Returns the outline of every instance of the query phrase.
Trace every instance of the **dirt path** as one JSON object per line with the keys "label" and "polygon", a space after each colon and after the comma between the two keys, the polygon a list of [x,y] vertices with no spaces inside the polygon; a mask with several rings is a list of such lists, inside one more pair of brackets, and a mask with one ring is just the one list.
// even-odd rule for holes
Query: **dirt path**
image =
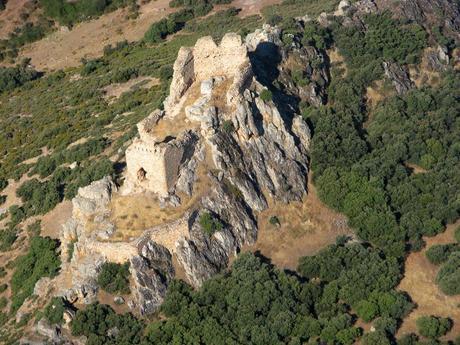
{"label": "dirt path", "polygon": [[426,315],[432,315],[444,317],[450,317],[454,322],[454,326],[445,339],[453,340],[456,336],[460,335],[460,295],[454,296],[448,296],[441,292],[435,282],[435,280],[439,267],[434,265],[429,262],[425,255],[426,250],[433,245],[451,243],[455,242],[453,235],[455,229],[460,225],[460,220],[455,223],[448,226],[445,232],[437,236],[425,239],[427,244],[425,249],[420,252],[410,254],[406,261],[405,272],[405,276],[397,289],[405,291],[410,295],[417,307],[404,321],[398,332],[398,336],[412,332],[416,332],[416,319],[421,316]]}

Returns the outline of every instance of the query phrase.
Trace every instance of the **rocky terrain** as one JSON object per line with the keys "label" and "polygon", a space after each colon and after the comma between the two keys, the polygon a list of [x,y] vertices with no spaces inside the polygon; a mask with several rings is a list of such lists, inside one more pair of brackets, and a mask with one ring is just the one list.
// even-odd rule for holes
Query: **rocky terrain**
{"label": "rocky terrain", "polygon": [[[105,178],[79,190],[73,201],[73,216],[64,226],[61,236],[62,248],[68,248],[70,242],[75,247],[70,258],[67,251],[62,251],[62,259],[65,263],[61,273],[50,286],[72,303],[87,304],[94,301],[97,291],[96,277],[99,267],[106,261],[122,263],[129,261],[134,287],[133,300],[129,305],[142,315],[154,313],[161,304],[167,287],[175,272],[172,256],[176,257],[189,282],[196,287],[226,267],[231,257],[240,251],[243,245],[252,245],[257,239],[256,213],[268,208],[267,198],[288,202],[299,200],[307,193],[308,155],[310,136],[309,128],[299,116],[281,115],[276,98],[258,81],[250,58],[250,54],[259,54],[258,47],[267,43],[275,47],[280,33],[267,26],[248,37],[248,45],[237,34],[227,34],[218,46],[210,37],[201,38],[193,48],[182,48],[174,66],[174,74],[164,111],[154,111],[139,128],[145,132],[144,142],[146,149],[169,145],[178,145],[183,148],[176,164],[168,168],[163,179],[175,182],[165,184],[159,200],[165,208],[175,209],[184,199],[193,195],[198,174],[209,181],[211,186],[192,207],[174,221],[145,231],[140,237],[124,242],[112,240],[117,228],[110,222],[109,205],[114,192],[124,195],[147,192],[162,182],[155,167],[146,170],[145,176],[139,176],[136,168],[129,163],[132,155],[139,154],[128,148],[127,153],[128,168],[125,184],[118,190],[110,178]],[[210,214],[221,226],[213,233],[206,233],[200,221],[203,214]],[[178,120],[185,121],[190,129],[179,132],[171,124]],[[200,167],[207,158],[211,160],[213,168],[202,172]],[[154,184],[137,183],[136,179],[144,180],[155,174]],[[160,137],[155,131],[162,126],[172,131]],[[167,163],[172,161],[168,151],[160,151]],[[193,140],[180,140],[185,136],[197,138]],[[265,92],[271,94],[268,99],[261,96]],[[68,276],[72,277],[70,282],[63,279]]]}
{"label": "rocky terrain", "polygon": [[[300,115],[300,105],[306,105],[312,109],[321,109],[329,101],[328,88],[332,81],[330,52],[312,43],[298,41],[293,34],[290,45],[283,43],[284,32],[276,25],[266,24],[243,37],[235,33],[226,33],[219,43],[209,36],[200,38],[193,47],[181,47],[174,65],[169,94],[160,109],[151,109],[150,115],[137,124],[137,134],[125,151],[126,168],[117,182],[108,176],[79,189],[72,201],[72,216],[64,224],[60,235],[62,267],[55,278],[43,278],[35,285],[34,294],[40,302],[61,295],[67,303],[64,326],[53,326],[42,320],[34,326],[37,333],[55,343],[67,340],[68,326],[74,315],[72,306],[88,305],[98,300],[97,276],[105,262],[129,263],[131,293],[121,300],[133,314],[148,317],[155,315],[163,302],[169,285],[176,278],[184,278],[193,288],[199,288],[205,281],[223,271],[241,250],[256,243],[259,231],[258,216],[276,203],[289,204],[302,201],[307,196],[310,169],[312,128]],[[365,27],[365,15],[389,10],[395,16],[409,19],[430,30],[437,25],[457,41],[460,28],[460,14],[457,7],[446,0],[410,0],[396,3],[384,0],[361,0],[353,3],[343,0],[333,13],[322,13],[316,20],[306,15],[295,18],[293,26],[303,28],[312,20],[327,28],[333,18],[338,18],[343,27]],[[418,87],[427,70],[438,77],[453,60],[458,61],[459,57],[448,46],[438,45],[423,51],[421,71],[391,60],[381,62],[383,74],[397,95],[402,97]],[[113,205],[115,199],[135,198],[141,196],[150,198],[156,206],[149,216],[160,218],[159,211],[169,216],[167,220],[133,233],[117,226]],[[26,302],[17,314],[24,314],[31,305]],[[443,12],[443,22],[436,14],[441,8]],[[83,344],[84,338],[71,341]],[[300,71],[300,78],[295,77],[295,71]]]}

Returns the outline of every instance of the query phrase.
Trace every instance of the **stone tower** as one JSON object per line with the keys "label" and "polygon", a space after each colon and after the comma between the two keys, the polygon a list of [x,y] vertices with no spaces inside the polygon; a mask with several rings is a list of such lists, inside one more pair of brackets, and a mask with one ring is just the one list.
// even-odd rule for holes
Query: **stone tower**
{"label": "stone tower", "polygon": [[156,193],[160,196],[167,196],[175,184],[179,175],[180,166],[187,158],[187,153],[194,143],[194,137],[190,131],[186,131],[176,138],[170,137],[162,138],[156,135],[155,128],[158,122],[163,117],[164,112],[160,111],[156,111],[149,116],[137,125],[139,135],[126,150],[127,175],[125,184],[129,185],[128,190],[133,192],[146,190]]}

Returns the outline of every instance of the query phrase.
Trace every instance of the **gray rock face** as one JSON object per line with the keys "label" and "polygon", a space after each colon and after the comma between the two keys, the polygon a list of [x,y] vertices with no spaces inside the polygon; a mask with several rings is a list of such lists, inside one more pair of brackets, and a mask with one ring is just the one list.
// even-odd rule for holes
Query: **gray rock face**
{"label": "gray rock face", "polygon": [[447,33],[459,43],[460,38],[458,34],[460,30],[460,4],[458,1],[442,0],[406,0],[400,2],[398,10],[402,16],[416,22],[430,30],[431,29],[437,26],[441,26]]}
{"label": "gray rock face", "polygon": [[134,280],[135,294],[141,315],[151,314],[157,311],[163,301],[168,285],[174,274],[174,269],[172,265],[172,258],[170,252],[164,247],[150,240],[145,240],[140,242],[138,247],[139,255],[132,258],[130,269]]}
{"label": "gray rock face", "polygon": [[263,56],[269,55],[273,54],[272,53],[271,49],[267,49],[271,44],[279,46],[281,45],[281,32],[280,28],[268,24],[264,24],[262,29],[258,29],[254,32],[247,35],[245,41],[249,51],[252,52],[258,49],[258,53]]}
{"label": "gray rock face", "polygon": [[[257,236],[257,226],[251,211],[237,195],[233,195],[223,183],[214,178],[213,183],[215,187],[212,194],[203,200],[203,205],[205,209],[191,215],[190,222],[190,239],[180,239],[176,244],[176,253],[178,260],[184,268],[188,279],[195,287],[199,287],[206,280],[226,267],[230,256],[236,253],[239,248],[245,243],[249,244],[254,243]],[[223,225],[222,229],[211,236],[204,233],[199,222],[200,216],[205,212],[210,212],[221,221]]]}
{"label": "gray rock face", "polygon": [[425,56],[427,61],[427,65],[430,70],[435,71],[442,71],[446,70],[447,67],[450,59],[447,50],[447,48],[439,46],[437,50],[438,51],[428,51]]}
{"label": "gray rock face", "polygon": [[284,202],[300,200],[307,191],[307,185],[308,160],[307,156],[309,131],[296,120],[296,130],[299,136],[295,136],[293,128],[289,129],[285,121],[273,103],[262,101],[257,95],[246,91],[245,96],[244,117],[238,110],[232,119],[238,133],[242,132],[243,140],[239,140],[233,135],[223,132],[219,132],[210,139],[214,161],[225,177],[239,189],[249,207],[257,212],[267,208],[267,202],[260,190],[266,190],[272,196]]}
{"label": "gray rock face", "polygon": [[105,207],[109,202],[111,198],[112,192],[116,190],[116,187],[112,180],[108,175],[102,179],[97,181],[96,181],[85,187],[79,188],[77,196],[72,200],[73,208],[73,213],[80,213],[85,216],[89,216],[94,214],[102,209],[105,209]]}
{"label": "gray rock face", "polygon": [[64,340],[61,337],[61,330],[59,326],[55,325],[51,325],[47,322],[45,318],[43,318],[36,324],[35,329],[35,331],[39,334],[44,337],[48,340],[54,343],[58,343]]}
{"label": "gray rock face", "polygon": [[404,94],[414,87],[414,83],[410,80],[408,72],[406,67],[403,67],[395,63],[385,62],[384,61],[383,65],[386,77],[391,80],[398,94],[400,95]]}
{"label": "gray rock face", "polygon": [[[279,80],[286,86],[288,92],[292,94],[297,95],[303,100],[316,107],[325,104],[327,100],[326,91],[326,87],[329,83],[329,73],[325,55],[313,46],[305,46],[300,48],[292,48],[284,53],[290,58],[280,66],[280,76]],[[295,70],[291,70],[287,61],[293,61],[300,67]]]}

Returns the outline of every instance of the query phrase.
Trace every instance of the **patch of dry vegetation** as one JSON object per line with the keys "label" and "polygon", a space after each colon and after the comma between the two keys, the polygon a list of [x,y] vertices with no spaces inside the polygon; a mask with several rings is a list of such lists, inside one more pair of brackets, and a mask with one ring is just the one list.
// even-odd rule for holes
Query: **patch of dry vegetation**
{"label": "patch of dry vegetation", "polygon": [[422,251],[410,254],[406,261],[404,277],[399,285],[398,289],[407,292],[417,306],[415,310],[408,315],[404,320],[398,332],[399,335],[417,331],[416,322],[417,318],[426,315],[435,315],[441,317],[448,317],[455,321],[452,330],[446,335],[445,339],[453,340],[460,332],[460,300],[460,295],[452,296],[448,296],[441,292],[438,286],[435,282],[439,267],[430,263],[425,254],[427,249],[436,244],[445,244],[455,242],[453,234],[455,229],[460,225],[460,221],[448,226],[445,232],[434,237],[429,238],[425,238],[426,246]]}
{"label": "patch of dry vegetation", "polygon": [[[258,215],[259,232],[256,245],[243,249],[253,251],[260,251],[262,255],[268,257],[277,267],[296,270],[299,258],[308,255],[313,255],[326,246],[335,242],[336,237],[342,235],[352,236],[352,231],[347,225],[347,221],[344,216],[330,209],[321,202],[316,194],[316,190],[310,180],[309,187],[309,192],[302,202],[293,202],[288,205],[270,200],[269,208]],[[270,223],[270,218],[275,216],[279,219],[280,227]]]}

